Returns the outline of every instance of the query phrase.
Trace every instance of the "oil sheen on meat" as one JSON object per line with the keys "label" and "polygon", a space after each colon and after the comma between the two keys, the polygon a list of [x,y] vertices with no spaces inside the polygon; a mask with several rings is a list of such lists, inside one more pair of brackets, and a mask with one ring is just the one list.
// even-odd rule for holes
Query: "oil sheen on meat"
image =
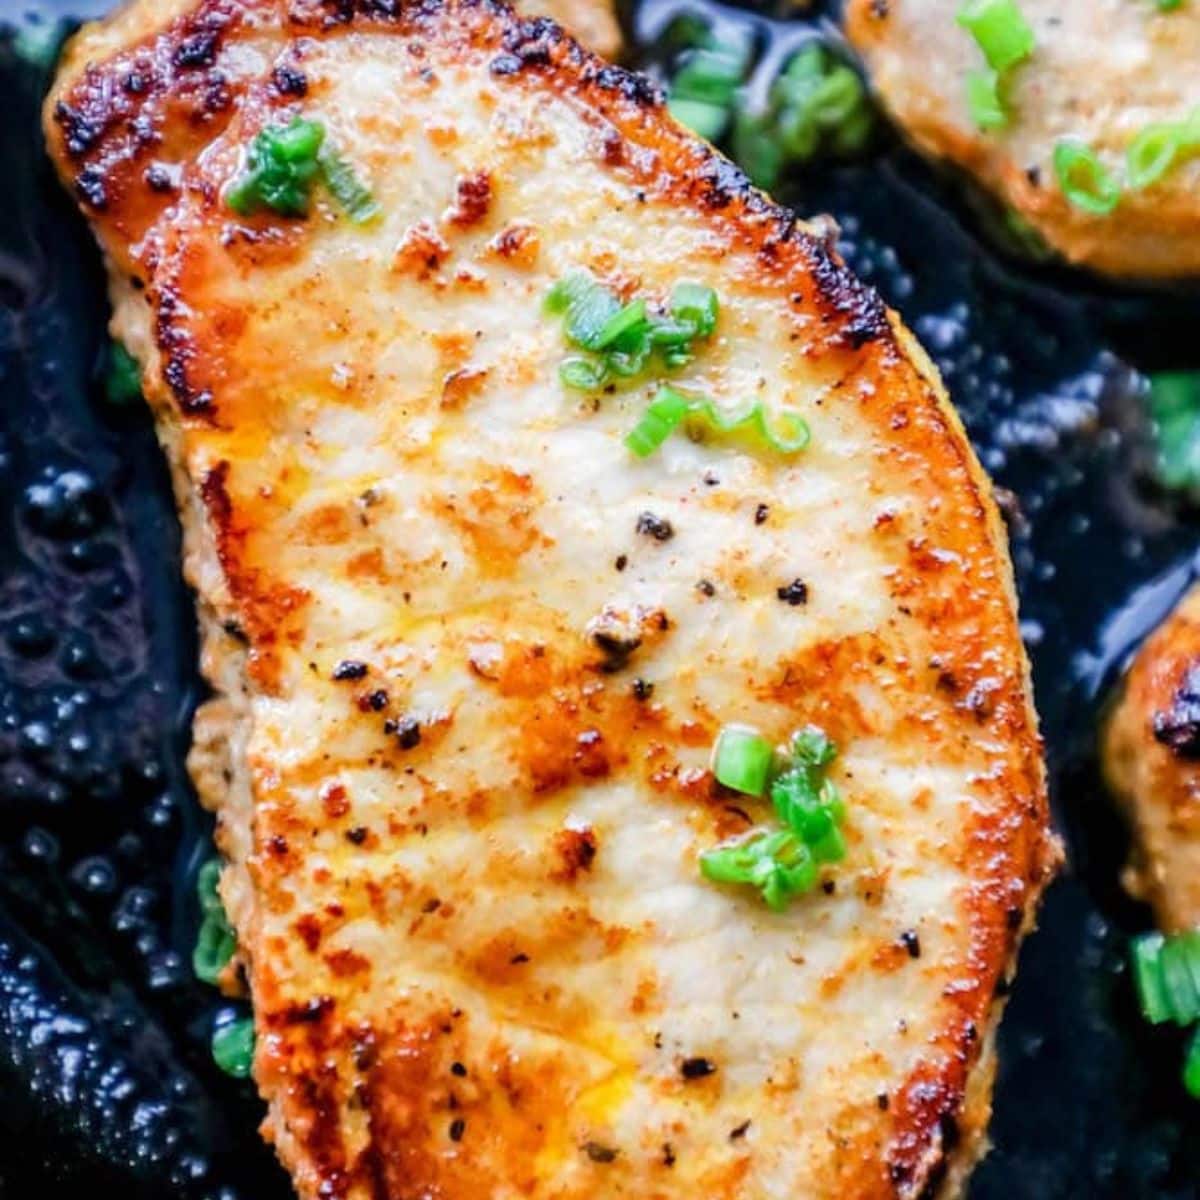
{"label": "oil sheen on meat", "polygon": [[[264,1127],[304,1199],[793,1200],[954,1192],[984,1145],[1001,987],[1056,856],[1003,531],[986,481],[931,366],[895,316],[851,276],[819,234],[751,190],[734,168],[671,121],[651,84],[594,59],[548,22],[524,22],[499,5],[388,0],[143,0],[73,42],[46,110],[50,150],[109,257],[118,336],[139,359],[177,487],[214,697],[198,714],[192,767],[203,801],[217,811],[225,899],[237,931],[258,1027],[254,1076],[268,1109]],[[812,446],[787,458],[737,440],[674,436],[643,462],[622,444],[651,395],[642,384],[590,399],[562,388],[563,330],[541,307],[553,282],[581,267],[623,292],[663,300],[681,279],[715,287],[723,305],[716,336],[675,381],[729,406],[750,397],[809,421]],[[728,722],[752,723],[776,741],[813,722],[841,747],[833,775],[846,796],[848,856],[812,894],[773,914],[756,896],[703,882],[697,855],[766,814],[713,784],[708,752]],[[308,218],[236,217],[222,197],[258,130],[300,114],[319,120],[382,206],[376,222],[356,226],[319,190]],[[599,632],[625,630],[620,656]]]}

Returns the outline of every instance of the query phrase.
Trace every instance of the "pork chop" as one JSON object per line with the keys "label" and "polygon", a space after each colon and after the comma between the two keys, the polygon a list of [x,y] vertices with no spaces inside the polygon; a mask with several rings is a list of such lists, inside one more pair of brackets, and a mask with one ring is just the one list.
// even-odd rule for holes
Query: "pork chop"
{"label": "pork chop", "polygon": [[[214,697],[198,714],[192,769],[227,864],[221,885],[252,992],[265,1129],[305,1200],[641,1197],[740,1200],[909,1196],[958,1187],[985,1144],[1000,997],[1056,856],[1005,539],[988,484],[931,365],[895,315],[849,273],[820,234],[754,191],[732,165],[672,121],[652,84],[592,57],[552,24],[467,0],[142,0],[73,41],[45,110],[50,152],[96,231],[111,269],[115,334],[136,357],[172,465]],[[702,876],[700,855],[770,818],[762,803],[715,784],[709,750],[726,725],[750,725],[775,744],[812,724],[838,747],[828,779],[844,796],[845,858],[786,906]],[[562,383],[570,348],[546,296],[582,271],[634,309],[663,314],[682,283],[720,298],[712,337],[659,364],[675,394],[720,405],[717,424],[686,422],[642,455],[628,446],[661,383],[645,373],[590,389]],[[359,190],[313,184],[301,152],[319,127]],[[264,138],[287,136],[287,184],[261,174]],[[775,442],[720,417],[753,400]]]}

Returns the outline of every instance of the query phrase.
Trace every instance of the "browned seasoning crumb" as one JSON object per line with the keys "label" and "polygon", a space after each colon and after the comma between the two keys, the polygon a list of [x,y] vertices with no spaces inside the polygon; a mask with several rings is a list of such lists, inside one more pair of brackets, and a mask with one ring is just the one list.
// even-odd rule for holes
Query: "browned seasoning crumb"
{"label": "browned seasoning crumb", "polygon": [[617,1150],[594,1141],[589,1141],[583,1147],[584,1151],[589,1159],[596,1163],[605,1164],[613,1162],[619,1154]]}
{"label": "browned seasoning crumb", "polygon": [[746,1134],[752,1122],[748,1119],[731,1130],[729,1136],[730,1140],[737,1140],[743,1138]]}
{"label": "browned seasoning crumb", "polygon": [[398,721],[390,720],[385,722],[385,733],[394,734],[400,747],[406,750],[415,748],[421,741],[421,729],[419,721],[415,717],[408,716]]}
{"label": "browned seasoning crumb", "polygon": [[359,826],[346,831],[345,838],[356,845],[361,845],[365,841],[368,832],[365,827]]}
{"label": "browned seasoning crumb", "polygon": [[675,1151],[671,1143],[664,1143],[662,1147],[662,1161],[664,1166],[671,1167],[677,1162]]}
{"label": "browned seasoning crumb", "polygon": [[666,542],[674,536],[674,529],[670,521],[649,511],[643,511],[638,517],[636,523],[636,532],[650,537],[654,540],[661,542]]}
{"label": "browned seasoning crumb", "polygon": [[798,578],[785,585],[779,587],[776,592],[778,599],[794,607],[806,604],[808,597],[808,589],[806,584]]}
{"label": "browned seasoning crumb", "polygon": [[698,591],[707,597],[713,597],[716,593],[716,587],[709,579],[701,579],[696,586]]}
{"label": "browned seasoning crumb", "polygon": [[624,554],[619,554],[615,560],[614,565],[615,569],[619,572],[624,571],[628,563],[628,557]]}
{"label": "browned seasoning crumb", "polygon": [[654,684],[639,677],[634,680],[632,686],[632,691],[636,700],[643,701],[649,699],[654,690]]}
{"label": "browned seasoning crumb", "polygon": [[451,1123],[449,1130],[449,1136],[452,1141],[457,1142],[461,1141],[465,1130],[465,1120],[461,1118],[455,1118]]}
{"label": "browned seasoning crumb", "polygon": [[368,668],[366,663],[356,660],[343,660],[337,664],[331,677],[336,681],[358,680],[366,676]]}
{"label": "browned seasoning crumb", "polygon": [[510,958],[510,965],[520,965],[530,962],[529,955],[523,952],[519,952]]}
{"label": "browned seasoning crumb", "polygon": [[756,525],[762,525],[767,520],[769,513],[769,507],[766,503],[761,503],[756,506],[754,517],[754,521]]}
{"label": "browned seasoning crumb", "polygon": [[879,1093],[876,1098],[877,1107],[882,1111],[888,1111],[890,1104],[889,1096],[885,1093]]}
{"label": "browned seasoning crumb", "polygon": [[717,1069],[716,1065],[710,1060],[704,1057],[693,1057],[684,1060],[681,1066],[681,1073],[686,1080],[693,1080],[703,1078],[715,1073]]}

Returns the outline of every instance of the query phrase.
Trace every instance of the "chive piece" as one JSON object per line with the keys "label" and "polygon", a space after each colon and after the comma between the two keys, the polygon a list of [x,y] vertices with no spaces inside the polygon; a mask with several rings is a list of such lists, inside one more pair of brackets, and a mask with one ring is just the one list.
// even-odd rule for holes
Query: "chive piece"
{"label": "chive piece", "polygon": [[563,361],[559,368],[559,377],[564,386],[570,389],[585,392],[595,392],[604,387],[608,381],[609,374],[603,363],[579,356],[572,356]]}
{"label": "chive piece", "polygon": [[211,1043],[211,1052],[216,1065],[225,1073],[236,1078],[246,1078],[251,1074],[255,1044],[255,1031],[252,1017],[246,1016],[219,1025],[213,1032]]}
{"label": "chive piece", "polygon": [[1186,1053],[1183,1074],[1183,1084],[1189,1095],[1196,1099],[1200,1099],[1200,1028],[1198,1028],[1190,1039]]}
{"label": "chive piece", "polygon": [[716,292],[710,287],[694,283],[685,282],[677,285],[672,292],[671,305],[671,316],[683,326],[692,328],[692,337],[708,338],[715,331],[719,313],[719,302]]}
{"label": "chive piece", "polygon": [[1190,1025],[1200,1017],[1200,994],[1193,979],[1190,959],[1194,951],[1183,936],[1167,937],[1160,955],[1161,976],[1168,1005],[1175,1023],[1181,1026]]}
{"label": "chive piece", "polygon": [[107,369],[105,375],[105,394],[109,402],[115,405],[126,405],[141,399],[142,393],[140,366],[137,361],[119,341],[113,341],[109,348]]}
{"label": "chive piece", "polygon": [[1068,140],[1057,143],[1053,156],[1053,164],[1059,184],[1068,201],[1078,208],[1094,215],[1108,215],[1116,208],[1120,198],[1120,186],[1092,149],[1084,143]]}
{"label": "chive piece", "polygon": [[1163,372],[1151,377],[1148,409],[1152,420],[1156,450],[1156,473],[1159,483],[1168,489],[1200,493],[1200,373],[1184,372]]}
{"label": "chive piece", "polygon": [[690,417],[724,435],[733,434],[744,430],[750,432],[771,449],[781,454],[790,455],[807,448],[811,435],[807,423],[795,413],[786,410],[778,417],[778,429],[772,429],[762,402],[752,402],[733,412],[724,412],[709,399],[699,399],[692,402],[689,409]]}
{"label": "chive piece", "polygon": [[750,727],[735,724],[723,727],[714,746],[712,761],[713,772],[718,782],[731,789],[752,796],[762,796],[766,791],[773,758],[773,750],[766,738]]}
{"label": "chive piece", "polygon": [[218,984],[220,976],[236,951],[236,937],[225,912],[218,890],[220,867],[219,860],[211,859],[202,866],[197,876],[197,892],[202,915],[202,920],[193,952],[192,961],[194,973],[202,982],[212,985]]}
{"label": "chive piece", "polygon": [[1169,12],[1178,10],[1183,4],[1183,0],[1156,0],[1156,8],[1161,12]]}
{"label": "chive piece", "polygon": [[1003,128],[1008,124],[1009,117],[1002,103],[999,92],[999,76],[992,70],[970,71],[966,78],[966,86],[968,107],[971,118],[977,128],[986,131],[992,131]]}
{"label": "chive piece", "polygon": [[614,346],[627,344],[631,334],[635,337],[648,323],[645,299],[635,299],[622,307],[607,320],[595,336],[589,348],[595,350],[603,350]]}
{"label": "chive piece", "polygon": [[636,426],[625,436],[625,445],[638,457],[645,458],[656,451],[686,416],[688,408],[687,398],[667,386],[659,387],[657,394]]}
{"label": "chive piece", "polygon": [[318,157],[325,131],[321,123],[297,117],[288,124],[268,126],[258,133],[250,145],[244,170],[231,184],[226,193],[226,203],[236,213],[246,216],[268,207],[282,216],[304,216],[308,212],[311,190],[319,169]]}
{"label": "chive piece", "polygon": [[700,868],[703,876],[713,882],[729,884],[746,884],[758,888],[764,902],[774,911],[782,911],[793,897],[811,890],[816,881],[817,867],[807,847],[787,831],[770,832],[759,829],[740,839],[726,843],[700,854]]}
{"label": "chive piece", "polygon": [[960,8],[956,16],[957,23],[972,35],[992,70],[1000,73],[1010,70],[1028,58],[1036,44],[1034,34],[1015,0],[968,0]]}
{"label": "chive piece", "polygon": [[1162,973],[1161,958],[1166,939],[1159,932],[1136,937],[1131,944],[1131,958],[1135,983],[1143,1016],[1152,1024],[1161,1024],[1171,1019],[1172,1013]]}
{"label": "chive piece", "polygon": [[357,224],[367,224],[381,213],[381,208],[366,185],[362,182],[349,162],[326,146],[321,150],[318,159],[322,177],[328,190],[353,222]]}
{"label": "chive piece", "polygon": [[1128,148],[1126,156],[1126,170],[1128,186],[1139,190],[1152,185],[1162,178],[1180,157],[1200,151],[1200,108],[1181,121],[1154,123],[1145,127],[1135,138]]}
{"label": "chive piece", "polygon": [[668,110],[675,119],[699,136],[711,142],[717,141],[724,133],[729,123],[730,111],[729,106],[705,100],[698,100],[672,94],[668,102]]}

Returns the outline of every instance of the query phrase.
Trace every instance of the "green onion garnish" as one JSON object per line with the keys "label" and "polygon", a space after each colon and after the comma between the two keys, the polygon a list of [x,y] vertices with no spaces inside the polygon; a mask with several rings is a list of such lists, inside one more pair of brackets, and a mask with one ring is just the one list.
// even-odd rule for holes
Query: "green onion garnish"
{"label": "green onion garnish", "polygon": [[105,394],[110,403],[117,405],[126,405],[140,399],[142,394],[140,365],[120,342],[114,341],[109,346],[107,369],[105,375]]}
{"label": "green onion garnish", "polygon": [[1167,936],[1157,933],[1142,935],[1132,941],[1131,950],[1134,978],[1143,1015],[1152,1025],[1171,1021],[1184,1027],[1200,1019],[1200,931]]}
{"label": "green onion garnish", "polygon": [[810,891],[816,884],[819,865],[840,861],[847,852],[841,828],[846,809],[836,785],[825,774],[836,756],[836,747],[820,728],[808,727],[792,737],[785,766],[771,779],[775,756],[767,740],[748,727],[733,725],[722,730],[714,750],[714,773],[719,781],[748,795],[761,796],[769,784],[771,801],[785,828],[774,831],[760,827],[701,854],[701,873],[712,882],[750,885],[758,888],[766,905],[775,910],[784,909],[791,898]]}
{"label": "green onion garnish", "polygon": [[1200,1027],[1193,1034],[1189,1042],[1186,1054],[1183,1075],[1183,1084],[1189,1095],[1200,1100]]}
{"label": "green onion garnish", "polygon": [[1158,11],[1165,12],[1175,11],[1183,6],[1183,0],[1156,0],[1156,7]]}
{"label": "green onion garnish", "polygon": [[978,128],[987,131],[1003,128],[1008,123],[1009,115],[1003,99],[1005,85],[1012,71],[1029,57],[1035,46],[1034,33],[1014,0],[967,0],[957,11],[956,22],[972,35],[983,54],[989,69],[985,71],[971,71],[966,78],[967,101],[971,117]]}
{"label": "green onion garnish", "polygon": [[366,224],[379,215],[381,208],[370,191],[357,175],[353,167],[342,157],[327,146],[321,150],[318,159],[322,177],[330,193],[355,224]]}
{"label": "green onion garnish", "polygon": [[688,399],[665,385],[660,389],[638,423],[625,439],[626,446],[638,457],[645,458],[655,452],[685,418],[688,411]]}
{"label": "green onion garnish", "polygon": [[999,94],[999,76],[992,70],[970,71],[966,78],[966,85],[968,108],[973,122],[981,130],[990,131],[1002,128],[1008,123],[1008,114],[1004,107]]}
{"label": "green onion garnish", "polygon": [[779,454],[791,455],[805,449],[812,437],[807,422],[793,412],[785,410],[777,417],[777,428],[772,428],[762,401],[751,402],[739,409],[729,412],[719,409],[711,400],[701,399],[690,402],[688,417],[725,435],[743,431],[749,432]]}
{"label": "green onion garnish", "polygon": [[700,855],[700,869],[704,877],[715,883],[751,885],[759,889],[763,900],[772,911],[783,911],[792,897],[811,891],[816,882],[817,868],[811,852],[796,836],[786,830],[771,832],[759,828],[739,839],[725,843]]}
{"label": "green onion garnish", "polygon": [[959,8],[956,18],[958,24],[972,34],[991,69],[1002,74],[1029,58],[1035,44],[1034,34],[1015,0],[968,0]]}
{"label": "green onion garnish", "polygon": [[245,169],[230,186],[225,199],[231,209],[241,215],[248,215],[267,207],[283,216],[305,216],[308,211],[311,189],[319,170],[318,156],[325,134],[324,127],[318,122],[297,117],[288,124],[268,126],[258,133],[250,145]]}
{"label": "green onion garnish", "polygon": [[1082,210],[1095,215],[1107,215],[1115,209],[1120,199],[1120,186],[1092,149],[1085,144],[1074,141],[1060,141],[1055,148],[1053,156],[1054,169],[1061,188],[1068,201]]}
{"label": "green onion garnish", "polygon": [[1200,495],[1200,374],[1189,372],[1163,372],[1152,377],[1150,382],[1149,411],[1153,424],[1156,447],[1156,474],[1159,482],[1168,489],[1186,491]]}
{"label": "green onion garnish", "polygon": [[675,119],[698,135],[709,141],[715,141],[720,138],[729,121],[730,111],[727,106],[708,101],[691,99],[673,94],[668,101],[668,110]]}
{"label": "green onion garnish", "polygon": [[773,428],[762,402],[751,402],[733,411],[724,411],[708,398],[686,396],[665,385],[660,387],[647,411],[625,439],[626,446],[639,457],[649,457],[683,421],[694,421],[698,427],[724,435],[746,433],[776,452],[785,455],[795,454],[807,447],[812,436],[807,423],[792,411],[783,411],[777,419],[778,428]]}
{"label": "green onion garnish", "polygon": [[218,1025],[213,1032],[211,1043],[211,1052],[216,1065],[227,1074],[236,1078],[245,1078],[250,1075],[255,1047],[255,1032],[252,1016],[238,1018]]}
{"label": "green onion garnish", "polygon": [[193,971],[202,982],[216,985],[222,972],[236,951],[236,937],[225,912],[218,890],[220,867],[218,860],[212,858],[201,867],[197,880],[197,890],[202,916],[202,921],[193,952]]}
{"label": "green onion garnish", "polygon": [[760,798],[766,791],[773,759],[773,750],[766,738],[750,727],[739,725],[727,725],[721,730],[713,750],[712,767],[714,775],[721,784],[733,790]]}
{"label": "green onion garnish", "polygon": [[666,370],[676,369],[692,359],[695,341],[713,335],[720,306],[715,292],[707,286],[688,282],[675,286],[668,312],[654,312],[644,298],[636,298],[625,304],[586,271],[574,271],[555,284],[544,301],[545,312],[563,317],[566,340],[595,357],[573,356],[560,367],[560,377],[566,387],[584,391],[599,391],[614,378],[634,378],[644,374],[656,352]]}
{"label": "green onion garnish", "polygon": [[288,124],[267,126],[251,141],[245,168],[227,190],[226,201],[231,209],[242,216],[268,208],[284,216],[304,216],[308,212],[312,189],[319,175],[339,205],[356,224],[365,224],[377,216],[380,210],[370,191],[358,177],[350,164],[325,143],[325,129],[319,122],[297,117]]}
{"label": "green onion garnish", "polygon": [[1127,149],[1126,168],[1128,187],[1140,190],[1153,184],[1162,178],[1178,159],[1200,150],[1200,109],[1196,109],[1181,121],[1154,123],[1143,128]]}

